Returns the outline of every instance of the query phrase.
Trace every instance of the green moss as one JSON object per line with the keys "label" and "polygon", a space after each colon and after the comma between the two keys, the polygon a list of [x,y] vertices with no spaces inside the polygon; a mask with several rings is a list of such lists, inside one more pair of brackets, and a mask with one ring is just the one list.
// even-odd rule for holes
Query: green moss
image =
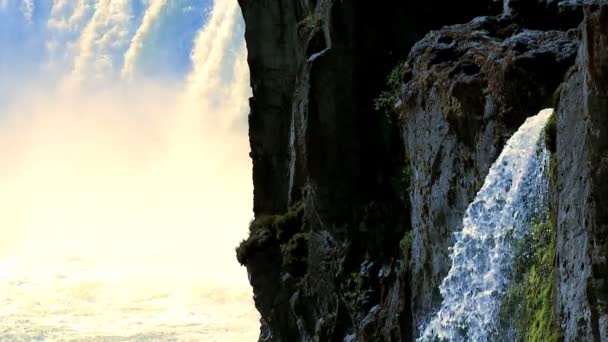
{"label": "green moss", "polygon": [[551,156],[549,163],[549,175],[550,187],[553,189],[557,189],[558,183],[558,167],[557,154],[553,153]]}
{"label": "green moss", "polygon": [[262,248],[273,241],[275,234],[270,223],[271,219],[271,216],[263,216],[251,222],[250,227],[250,233],[248,238],[242,241],[238,247],[236,248],[237,258],[240,264],[246,265],[247,261],[254,251]]}
{"label": "green moss", "polygon": [[392,186],[400,200],[404,203],[409,203],[409,193],[411,190],[413,182],[413,176],[410,167],[410,163],[409,154],[405,153],[402,165],[392,177],[391,180]]}
{"label": "green moss", "polygon": [[294,276],[299,277],[303,276],[306,271],[308,252],[309,233],[297,233],[286,243],[281,246],[281,252],[283,259],[283,265],[286,270]]}
{"label": "green moss", "polygon": [[553,107],[556,112],[558,111],[561,99],[561,97],[565,83],[561,83],[557,88],[553,94],[552,102]]}
{"label": "green moss", "polygon": [[373,102],[373,108],[380,116],[380,120],[383,136],[387,143],[390,138],[390,134],[395,123],[395,107],[400,98],[400,91],[405,72],[405,64],[401,61],[388,75],[386,83],[386,89],[380,93],[378,97]]}
{"label": "green moss", "polygon": [[242,241],[236,249],[237,254],[237,258],[241,264],[245,264],[251,254],[269,244],[275,243],[282,244],[288,243],[291,238],[301,230],[303,211],[304,213],[304,205],[301,200],[290,207],[286,213],[278,215],[261,215],[251,222],[249,229],[250,233],[248,239]]}
{"label": "green moss", "polygon": [[359,272],[351,272],[350,275],[350,279],[351,283],[355,288],[359,288],[362,284],[362,280],[360,275]]}
{"label": "green moss", "polygon": [[[396,155],[398,149],[396,146],[402,147],[402,132],[399,126],[397,103],[399,103],[401,96],[401,88],[405,78],[406,70],[405,63],[400,62],[391,70],[386,79],[386,84],[384,90],[373,101],[373,113],[378,120],[377,122],[384,147],[393,155]],[[410,157],[406,150],[403,154],[403,159],[399,160],[399,165],[395,165],[394,170],[391,174],[390,179],[391,185],[402,203],[409,203],[409,195],[413,182],[413,178],[410,166]]]}
{"label": "green moss", "polygon": [[400,92],[401,86],[405,72],[405,65],[403,62],[399,62],[395,67],[389,74],[386,80],[386,88],[374,101],[374,109],[379,112],[383,112],[386,111],[390,112],[394,112],[395,105],[399,99]]}
{"label": "green moss", "polygon": [[505,330],[507,326],[515,329],[516,341],[558,341],[560,337],[560,331],[556,321],[553,303],[556,297],[556,268],[555,264],[556,246],[556,231],[554,223],[545,222],[533,226],[530,236],[526,238],[517,246],[518,256],[515,261],[513,282],[508,292],[503,300],[499,316],[499,325]]}
{"label": "green moss", "polygon": [[545,144],[548,150],[552,152],[556,152],[557,129],[556,115],[555,111],[550,117],[547,122],[545,128]]}
{"label": "green moss", "polygon": [[313,14],[309,14],[309,15],[305,17],[300,21],[298,25],[301,26],[311,27],[316,27],[320,25],[320,20]]}
{"label": "green moss", "polygon": [[409,265],[411,257],[411,253],[413,238],[413,231],[407,231],[402,239],[401,238],[400,245],[401,250],[403,257],[405,267],[409,267]]}
{"label": "green moss", "polygon": [[277,239],[282,242],[286,241],[293,235],[301,229],[302,216],[304,211],[304,204],[302,201],[298,201],[298,202],[292,205],[285,214],[281,215],[274,215],[274,226],[277,232]]}

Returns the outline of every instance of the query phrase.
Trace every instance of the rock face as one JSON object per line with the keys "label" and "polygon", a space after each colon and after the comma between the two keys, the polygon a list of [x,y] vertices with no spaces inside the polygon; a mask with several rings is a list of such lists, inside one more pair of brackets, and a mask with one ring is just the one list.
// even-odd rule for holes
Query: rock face
{"label": "rock face", "polygon": [[574,62],[578,44],[568,34],[558,31],[531,31],[514,24],[509,18],[478,18],[469,24],[447,27],[428,35],[414,47],[406,64],[406,76],[411,79],[404,87],[402,112],[404,140],[413,176],[411,192],[411,223],[415,234],[412,246],[411,274],[412,312],[417,327],[424,323],[428,316],[442,302],[438,287],[450,268],[449,248],[453,243],[452,234],[461,229],[465,210],[481,186],[490,167],[501,151],[506,141],[528,116],[535,114],[541,109],[551,107],[553,92],[561,82],[565,72]]}
{"label": "rock face", "polygon": [[446,24],[463,22],[496,9],[493,1],[477,0],[466,6],[449,1],[410,2],[390,1],[382,6],[370,6],[361,2],[343,1],[241,0],[241,5],[246,23],[246,35],[254,96],[251,100],[250,137],[254,167],[255,209],[256,219],[251,228],[251,236],[238,250],[239,261],[247,266],[255,295],[256,305],[262,314],[262,337],[278,341],[379,338],[401,340],[411,336],[407,273],[398,243],[410,228],[408,196],[404,187],[405,153],[398,124],[386,125],[394,119],[373,111],[373,101],[384,87],[387,74],[429,30]]}
{"label": "rock face", "polygon": [[[507,3],[510,16],[501,16],[505,2],[490,0],[460,2],[440,0],[416,1],[387,1],[380,5],[350,0],[239,0],[245,20],[253,93],[249,123],[253,168],[255,218],[248,237],[237,250],[238,261],[247,266],[256,305],[262,316],[260,341],[411,341],[441,300],[437,288],[451,265],[448,256],[452,233],[461,228],[462,215],[507,139],[527,117],[552,104],[555,91],[574,62],[579,48],[576,29],[583,15],[579,5],[564,1],[547,1],[531,7],[514,0]],[[590,25],[595,46],[590,57],[579,57],[579,65],[594,60],[592,88],[604,81],[605,41],[599,24]],[[571,95],[571,107],[582,105],[582,97],[572,93],[581,89],[587,73],[574,73],[563,92]],[[608,246],[592,247],[601,240],[585,238],[589,251],[584,265],[606,267],[599,250]],[[564,296],[563,327],[571,324],[577,308]],[[559,125],[586,125],[577,117],[561,113]],[[579,191],[601,184],[602,174],[584,178],[590,186],[575,185]],[[573,286],[564,292],[583,299],[588,287]],[[557,145],[582,143],[561,137]],[[596,288],[603,286],[603,278],[590,278]],[[597,191],[585,198],[601,201]],[[560,158],[560,176],[567,173]],[[596,290],[594,301],[605,303]],[[608,163],[593,153],[593,161]],[[542,23],[531,18],[543,13]],[[604,108],[597,98],[592,104]],[[580,134],[591,134],[582,126]]]}
{"label": "rock face", "polygon": [[582,21],[583,15],[581,8],[582,1],[576,0],[538,0],[534,1],[524,0],[505,0],[506,8],[505,10],[523,24],[530,28],[547,30],[548,29],[555,29],[566,30],[575,27]]}
{"label": "rock face", "polygon": [[608,4],[589,6],[585,12],[585,20],[582,26],[582,41],[577,63],[563,87],[558,113],[558,132],[557,136],[559,199],[558,224],[558,305],[560,321],[567,341],[608,341],[608,147]]}

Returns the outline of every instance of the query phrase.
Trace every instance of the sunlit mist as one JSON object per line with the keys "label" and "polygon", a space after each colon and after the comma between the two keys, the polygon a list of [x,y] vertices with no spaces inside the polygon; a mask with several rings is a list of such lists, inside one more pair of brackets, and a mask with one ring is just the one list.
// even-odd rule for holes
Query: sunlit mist
{"label": "sunlit mist", "polygon": [[[0,11],[11,11],[11,5],[23,15],[24,30],[35,30],[37,19],[46,35],[44,58],[33,59],[40,71],[21,74],[20,67],[1,78],[0,129],[0,341],[33,338],[46,341],[116,337],[159,340],[251,341],[257,339],[257,319],[246,274],[235,260],[234,248],[245,234],[252,215],[251,165],[246,126],[250,89],[242,22],[236,1],[218,0],[216,5],[190,5],[196,1],[177,2],[100,0],[93,2],[30,2],[32,9],[18,7],[21,1],[0,1]],[[155,62],[155,51],[174,47],[161,34],[163,25],[169,27],[199,20],[201,27],[188,27],[180,42],[192,42],[185,52],[188,64],[173,68],[166,67],[167,55]],[[197,9],[201,19],[182,18]],[[157,64],[159,72],[155,74],[149,66]],[[46,5],[46,16],[36,16]],[[0,54],[11,54],[5,48]]]}

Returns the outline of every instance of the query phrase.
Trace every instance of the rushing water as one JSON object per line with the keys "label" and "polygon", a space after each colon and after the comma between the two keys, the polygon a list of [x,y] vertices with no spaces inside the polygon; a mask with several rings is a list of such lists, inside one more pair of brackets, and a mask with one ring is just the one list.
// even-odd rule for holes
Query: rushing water
{"label": "rushing water", "polygon": [[508,141],[499,157],[490,169],[483,186],[467,209],[463,222],[463,230],[455,234],[456,241],[451,251],[452,267],[440,287],[443,300],[441,307],[423,330],[419,341],[447,340],[452,341],[488,341],[495,329],[494,323],[500,308],[501,300],[509,281],[510,269],[514,256],[513,243],[524,237],[530,222],[540,217],[546,212],[548,197],[547,193],[548,183],[546,174],[547,154],[540,136],[552,110],[544,110],[537,115],[528,119]]}
{"label": "rushing water", "polygon": [[251,164],[246,126],[250,92],[243,23],[237,0],[0,0],[0,207],[0,341],[255,341],[259,333],[259,315],[255,310],[245,270],[237,264],[234,248],[245,234],[252,215]]}

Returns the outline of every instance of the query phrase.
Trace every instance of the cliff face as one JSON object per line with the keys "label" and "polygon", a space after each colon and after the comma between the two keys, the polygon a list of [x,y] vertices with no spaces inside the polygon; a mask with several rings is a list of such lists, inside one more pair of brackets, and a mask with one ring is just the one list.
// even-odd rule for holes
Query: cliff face
{"label": "cliff face", "polygon": [[447,27],[428,35],[414,47],[406,64],[406,73],[412,80],[405,84],[401,114],[403,121],[403,135],[413,177],[410,191],[413,234],[411,269],[412,310],[416,326],[420,325],[441,302],[438,287],[450,268],[449,247],[453,245],[452,234],[462,229],[462,220],[465,210],[481,186],[490,167],[501,151],[506,141],[528,116],[535,114],[541,109],[551,107],[553,93],[560,83],[566,70],[574,63],[577,47],[573,37],[561,31],[534,31],[525,29],[506,18],[479,18],[468,24]]}
{"label": "cliff face", "polygon": [[[535,6],[513,0],[509,3],[510,16],[493,17],[503,11],[503,1],[481,0],[462,2],[437,0],[421,1],[389,1],[377,6],[365,2],[326,0],[239,0],[245,20],[253,91],[249,121],[253,166],[255,219],[248,239],[236,250],[239,261],[247,266],[257,308],[262,315],[261,339],[271,341],[340,341],[413,340],[418,328],[441,301],[437,288],[451,265],[448,256],[452,233],[461,228],[462,215],[507,139],[527,117],[552,104],[553,94],[574,62],[578,48],[576,28],[582,17],[580,6],[567,1],[538,2]],[[531,20],[540,13],[544,20]]]}
{"label": "cliff face", "polygon": [[585,12],[585,20],[582,26],[582,40],[576,65],[564,84],[559,104],[557,134],[559,197],[558,226],[558,306],[560,321],[566,340],[608,341],[608,105],[608,4],[590,6]]}
{"label": "cliff face", "polygon": [[[466,21],[475,16],[489,13],[493,4],[489,1],[476,1],[464,8],[446,0],[427,3],[392,1],[378,7],[352,1],[291,1],[241,1],[245,21],[254,96],[251,101],[250,136],[254,166],[255,206],[256,217],[250,238],[239,248],[239,260],[247,265],[256,297],[256,304],[263,317],[262,335],[285,341],[317,338],[322,340],[361,336],[382,336],[398,340],[410,334],[408,280],[398,243],[410,228],[409,198],[404,187],[405,151],[399,128],[393,114],[374,111],[373,101],[383,89],[387,75],[400,59],[404,59],[412,45],[431,29],[447,24]],[[441,6],[449,11],[434,12]]]}

